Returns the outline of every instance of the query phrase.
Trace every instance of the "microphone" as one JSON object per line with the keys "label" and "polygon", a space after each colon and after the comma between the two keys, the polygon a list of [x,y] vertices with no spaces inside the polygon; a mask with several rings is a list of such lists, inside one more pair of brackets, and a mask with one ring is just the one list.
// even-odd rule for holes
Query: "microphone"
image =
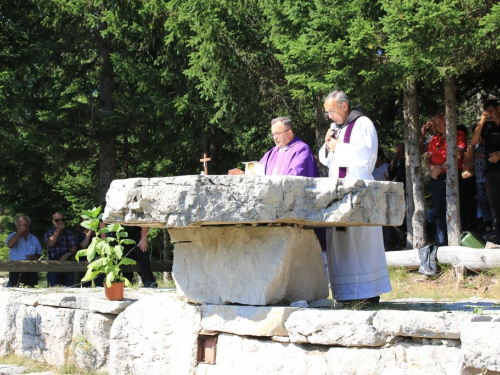
{"label": "microphone", "polygon": [[332,122],[330,125],[330,129],[334,130],[334,134],[333,135],[334,139],[338,139],[338,133],[340,129],[338,125],[336,123]]}

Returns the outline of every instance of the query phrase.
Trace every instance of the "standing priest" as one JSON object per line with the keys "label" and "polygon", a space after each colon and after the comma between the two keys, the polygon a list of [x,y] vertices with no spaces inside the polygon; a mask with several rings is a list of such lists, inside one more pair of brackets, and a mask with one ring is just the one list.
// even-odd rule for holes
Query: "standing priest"
{"label": "standing priest", "polygon": [[[377,305],[380,299],[379,295],[390,291],[391,287],[388,274],[381,227],[366,226],[364,227],[336,227],[327,229],[327,258],[333,297],[344,304],[353,306],[366,304]],[[326,143],[320,150],[320,162],[329,167],[329,176],[335,178],[347,178],[373,180],[372,173],[377,159],[378,141],[375,128],[371,120],[356,109],[351,109],[349,99],[343,91],[334,91],[327,96],[324,103],[326,114],[336,124],[336,128],[328,131],[325,139]]]}

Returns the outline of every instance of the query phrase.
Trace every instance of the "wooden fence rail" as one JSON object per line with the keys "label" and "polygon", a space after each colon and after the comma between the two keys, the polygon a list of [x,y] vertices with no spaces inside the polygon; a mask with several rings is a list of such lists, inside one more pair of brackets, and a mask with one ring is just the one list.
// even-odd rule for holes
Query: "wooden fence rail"
{"label": "wooden fence rail", "polygon": [[[37,261],[32,261],[25,260],[21,261],[0,261],[0,272],[78,272],[86,272],[88,264],[88,262],[64,261],[49,261],[45,260]],[[151,261],[151,270],[154,272],[172,272],[172,261]],[[138,272],[140,271],[138,263],[135,265],[121,267],[123,272]]]}

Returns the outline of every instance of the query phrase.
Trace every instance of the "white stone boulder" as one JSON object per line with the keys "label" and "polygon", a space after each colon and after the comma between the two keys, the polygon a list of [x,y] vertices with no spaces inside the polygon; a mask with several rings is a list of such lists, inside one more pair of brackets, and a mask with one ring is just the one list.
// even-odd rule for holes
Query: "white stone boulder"
{"label": "white stone boulder", "polygon": [[201,316],[200,307],[183,302],[169,294],[159,294],[142,299],[128,308],[118,316],[111,330],[109,374],[131,374],[138,375],[169,374],[195,374],[198,333],[201,329]]}
{"label": "white stone boulder", "polygon": [[288,176],[212,175],[214,176],[185,176],[158,178],[139,178],[113,181],[106,197],[107,203],[104,214],[103,220],[110,223],[114,222],[153,227],[177,227],[207,225],[274,223],[302,224],[312,227],[323,226],[380,225],[401,225],[405,212],[403,183],[368,181],[361,180]]}
{"label": "white stone boulder", "polygon": [[289,336],[284,325],[290,314],[299,309],[287,307],[249,306],[227,305],[201,305],[202,316],[201,325],[205,331],[225,332],[239,335],[258,336]]}
{"label": "white stone boulder", "polygon": [[319,310],[307,309],[302,311],[293,312],[285,323],[291,342],[296,343],[305,343],[327,345],[339,345],[347,347],[379,347],[384,345],[389,337],[389,335],[374,328],[372,322],[377,312],[373,311],[331,310]]}
{"label": "white stone boulder", "polygon": [[0,291],[0,356],[5,356],[12,352],[15,348],[16,326],[16,315],[19,308],[19,305],[14,302],[16,298],[15,294]]}
{"label": "white stone boulder", "polygon": [[392,310],[379,310],[373,320],[373,325],[376,329],[389,335],[396,336],[421,337],[428,338],[437,338],[460,339],[461,325],[471,321],[471,315],[466,313],[454,312],[437,312],[415,311],[406,311],[403,315],[400,311]]}
{"label": "white stone boulder", "polygon": [[479,322],[477,323],[471,323],[464,325],[461,333],[461,337],[463,358],[461,374],[467,375],[478,374],[500,373],[500,322],[494,323]]}
{"label": "white stone boulder", "polygon": [[422,374],[445,375],[458,373],[458,364],[460,357],[460,350],[456,348],[443,346],[426,346],[416,345],[406,342],[398,343],[392,347],[380,349],[363,348],[330,347],[290,344],[226,334],[220,334],[218,338],[216,365],[198,364],[196,375],[252,375],[256,374],[265,375],[277,374],[298,375],[308,374],[365,375],[418,375]]}
{"label": "white stone boulder", "polygon": [[313,231],[289,226],[271,227],[228,227],[172,228],[168,230],[174,243],[174,257],[173,272],[178,292],[185,295],[188,301],[197,303],[220,304],[236,303],[250,305],[288,304],[298,300],[312,301],[328,297],[328,282],[324,273],[319,242]]}

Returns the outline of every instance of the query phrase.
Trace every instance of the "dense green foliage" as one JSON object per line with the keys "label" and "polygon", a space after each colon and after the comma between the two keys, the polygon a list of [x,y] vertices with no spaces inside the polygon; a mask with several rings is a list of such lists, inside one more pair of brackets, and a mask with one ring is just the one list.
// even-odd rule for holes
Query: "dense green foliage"
{"label": "dense green foliage", "polygon": [[[202,166],[199,160],[205,152],[212,158],[209,173],[221,174],[245,161],[258,159],[273,143],[268,137],[270,120],[276,116],[290,115],[296,123],[296,134],[311,145],[320,144],[328,124],[323,115],[322,100],[329,91],[340,87],[350,95],[355,105],[361,105],[372,117],[378,129],[381,146],[390,153],[394,143],[403,139],[401,88],[406,80],[415,79],[419,84],[419,110],[422,121],[443,107],[442,77],[456,75],[459,121],[468,125],[476,121],[480,103],[487,95],[499,95],[500,7],[496,1],[450,0],[437,1],[403,0],[373,2],[368,0],[250,0],[246,1],[212,0],[148,0],[134,1],[82,0],[13,0],[0,3],[0,209],[12,219],[16,214],[26,214],[32,218],[32,231],[40,238],[50,226],[50,215],[57,210],[65,212],[72,224],[78,224],[81,209],[100,205],[110,180],[116,178],[165,176],[200,173]],[[8,231],[15,229],[11,220],[2,229]]]}

